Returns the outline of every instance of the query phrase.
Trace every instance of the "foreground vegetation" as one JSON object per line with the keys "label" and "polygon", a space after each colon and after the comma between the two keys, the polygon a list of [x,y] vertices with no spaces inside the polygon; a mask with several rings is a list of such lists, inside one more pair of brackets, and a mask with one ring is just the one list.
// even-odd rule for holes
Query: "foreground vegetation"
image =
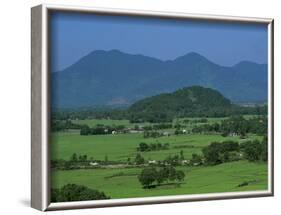
{"label": "foreground vegetation", "polygon": [[107,199],[111,198],[107,196],[102,192],[95,190],[82,185],[71,184],[67,184],[60,188],[56,188],[51,190],[51,201],[54,202],[61,202],[76,201],[89,200],[93,200]]}
{"label": "foreground vegetation", "polygon": [[56,189],[70,183],[80,184],[93,189],[102,190],[104,193],[112,198],[123,198],[138,197],[155,196],[170,195],[197,194],[217,192],[250,191],[249,190],[267,190],[267,164],[262,162],[255,163],[246,161],[237,161],[214,166],[202,167],[177,167],[178,170],[182,170],[186,176],[184,181],[179,184],[171,183],[166,183],[151,189],[143,189],[138,180],[138,176],[142,170],[141,168],[109,169],[90,169],[70,170],[66,171],[58,170],[53,171],[52,178],[52,184]]}

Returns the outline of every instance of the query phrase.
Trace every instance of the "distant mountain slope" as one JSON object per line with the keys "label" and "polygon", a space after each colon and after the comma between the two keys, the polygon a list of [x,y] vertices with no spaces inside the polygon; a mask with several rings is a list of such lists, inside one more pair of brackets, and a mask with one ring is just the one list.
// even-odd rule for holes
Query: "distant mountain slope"
{"label": "distant mountain slope", "polygon": [[229,111],[235,107],[235,106],[231,104],[231,101],[218,92],[212,89],[198,86],[189,87],[183,88],[171,93],[165,93],[143,99],[137,102],[130,106],[131,107],[127,110],[131,113],[132,121],[153,121],[154,120],[158,122],[162,120],[167,122],[167,118],[172,119],[176,117],[195,116],[214,116],[217,114],[221,116],[227,111]]}
{"label": "distant mountain slope", "polygon": [[154,96],[148,97],[137,102],[130,106],[129,110],[137,112],[146,112],[163,110],[164,111],[168,111],[170,110],[176,112],[180,111],[184,111],[187,109],[203,109],[220,108],[224,107],[226,108],[231,107],[231,101],[224,97],[219,92],[212,89],[198,86],[192,86],[190,87],[183,88],[171,93],[165,93]]}
{"label": "distant mountain slope", "polygon": [[163,61],[153,58],[140,55],[133,55],[120,52],[116,50],[110,51],[95,51],[84,57],[74,64],[62,71],[52,73],[52,107],[77,107],[103,105],[129,105],[145,97],[173,91],[188,86],[198,85],[215,89],[219,91],[226,97],[235,102],[243,102],[262,101],[267,99],[267,65],[263,64],[257,64],[250,62],[242,62],[232,67],[226,67],[220,66],[210,61],[204,57],[196,53],[191,53],[170,61]]}

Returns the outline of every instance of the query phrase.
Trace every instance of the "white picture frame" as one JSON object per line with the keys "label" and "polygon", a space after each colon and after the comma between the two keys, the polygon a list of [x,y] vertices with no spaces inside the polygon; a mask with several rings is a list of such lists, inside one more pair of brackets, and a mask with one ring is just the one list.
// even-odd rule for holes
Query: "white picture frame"
{"label": "white picture frame", "polygon": [[[274,117],[273,102],[273,46],[273,29],[274,24],[273,19],[265,18],[254,18],[244,17],[222,16],[197,14],[177,13],[115,9],[81,7],[53,5],[39,5],[31,9],[32,43],[32,53],[31,57],[32,69],[32,87],[31,91],[32,97],[31,109],[32,117],[32,139],[31,143],[32,147],[31,154],[32,158],[31,187],[31,206],[42,211],[47,211],[65,209],[86,208],[103,207],[162,203],[226,199],[253,197],[259,197],[272,196],[274,193],[274,181],[273,172],[274,168],[273,149],[273,124]],[[50,97],[49,46],[49,16],[51,11],[64,11],[85,13],[112,14],[131,16],[162,17],[174,19],[184,19],[205,20],[219,22],[263,23],[268,25],[268,100],[268,113],[269,125],[268,129],[269,133],[268,156],[269,160],[268,165],[268,190],[262,191],[234,192],[206,194],[184,195],[157,197],[100,200],[73,202],[50,203],[50,164],[49,156],[50,152],[49,145]]]}

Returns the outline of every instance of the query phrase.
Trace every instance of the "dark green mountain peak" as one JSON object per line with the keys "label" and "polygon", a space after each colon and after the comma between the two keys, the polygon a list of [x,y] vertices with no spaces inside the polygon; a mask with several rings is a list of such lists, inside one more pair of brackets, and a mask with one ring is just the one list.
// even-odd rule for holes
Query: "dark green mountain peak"
{"label": "dark green mountain peak", "polygon": [[132,113],[133,121],[153,121],[152,119],[158,119],[154,121],[160,121],[162,120],[158,118],[163,118],[163,122],[176,117],[199,116],[214,116],[230,109],[233,107],[230,100],[226,98],[219,92],[210,88],[207,88],[199,86],[192,86],[183,88],[171,93],[165,93],[143,99],[133,104],[128,110]]}

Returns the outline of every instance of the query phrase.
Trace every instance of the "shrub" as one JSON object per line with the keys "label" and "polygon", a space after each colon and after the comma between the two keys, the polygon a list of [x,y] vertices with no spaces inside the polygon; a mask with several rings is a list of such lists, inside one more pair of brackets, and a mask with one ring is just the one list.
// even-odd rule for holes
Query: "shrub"
{"label": "shrub", "polygon": [[109,199],[110,197],[105,195],[104,193],[94,189],[91,189],[85,186],[73,184],[68,184],[59,189],[52,189],[51,192],[51,201],[54,202],[60,202],[77,201],[92,200]]}

